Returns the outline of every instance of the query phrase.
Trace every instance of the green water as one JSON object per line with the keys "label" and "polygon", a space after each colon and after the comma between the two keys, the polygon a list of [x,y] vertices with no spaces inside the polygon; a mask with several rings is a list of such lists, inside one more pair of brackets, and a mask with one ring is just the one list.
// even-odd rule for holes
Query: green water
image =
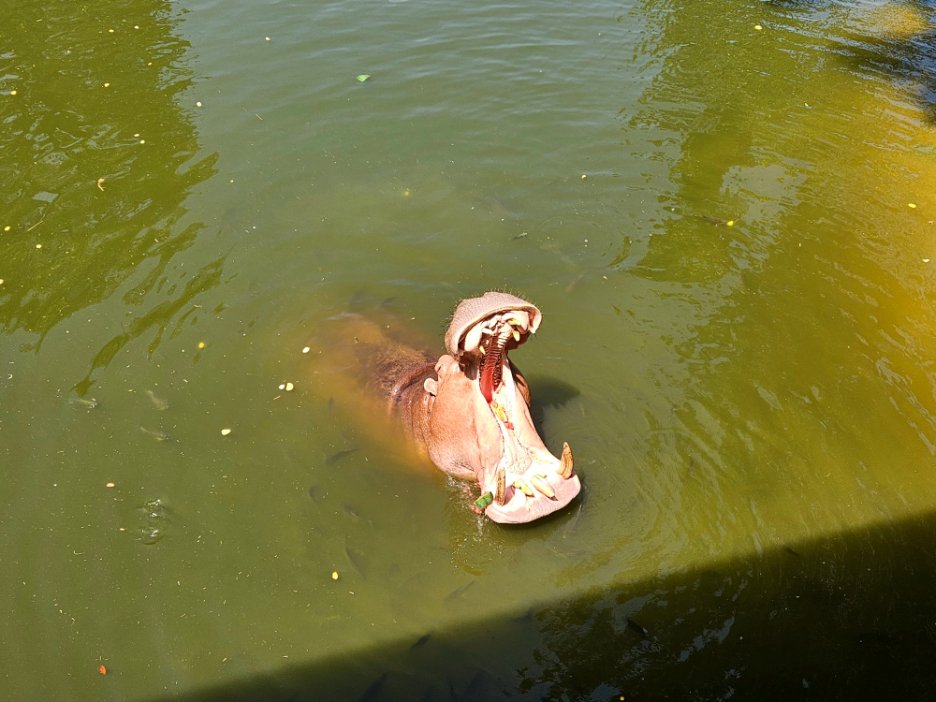
{"label": "green water", "polygon": [[[936,225],[936,47],[931,9],[919,3],[674,2],[478,3],[17,2],[0,0],[0,462],[1,467],[0,693],[14,700],[296,699],[321,687],[334,699],[616,699],[620,697],[724,699],[765,679],[824,693],[868,683],[823,669],[874,666],[934,647],[932,516],[936,508]],[[530,378],[547,445],[572,444],[585,488],[581,501],[555,519],[521,530],[479,522],[456,487],[376,438],[374,427],[341,411],[302,350],[324,319],[347,310],[396,315],[437,340],[457,299],[491,288],[508,288],[536,301],[546,316],[541,331],[514,359]]]}

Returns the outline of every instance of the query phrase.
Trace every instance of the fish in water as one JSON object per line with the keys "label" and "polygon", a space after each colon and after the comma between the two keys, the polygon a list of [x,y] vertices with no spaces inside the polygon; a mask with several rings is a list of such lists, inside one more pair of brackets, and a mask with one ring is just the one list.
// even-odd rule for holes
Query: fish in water
{"label": "fish in water", "polygon": [[172,437],[168,434],[162,431],[149,429],[140,425],[140,430],[145,434],[160,442],[172,441]]}
{"label": "fish in water", "polygon": [[156,395],[153,391],[148,389],[149,390],[144,391],[149,398],[155,408],[160,411],[164,411],[169,408],[169,404],[167,400]]}
{"label": "fish in water", "polygon": [[77,407],[81,407],[89,410],[94,409],[98,406],[99,402],[94,398],[88,398],[78,397],[71,400],[71,404]]}
{"label": "fish in water", "polygon": [[417,641],[410,646],[410,650],[414,650],[424,645],[429,641],[431,637],[431,633],[426,633],[420,637]]}
{"label": "fish in water", "polygon": [[352,448],[339,451],[329,456],[325,460],[325,464],[330,465],[358,451],[358,448]]}

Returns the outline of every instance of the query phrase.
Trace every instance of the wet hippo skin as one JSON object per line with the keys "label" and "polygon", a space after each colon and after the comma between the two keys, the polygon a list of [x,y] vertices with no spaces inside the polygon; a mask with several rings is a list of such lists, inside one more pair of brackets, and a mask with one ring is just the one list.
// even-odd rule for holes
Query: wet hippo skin
{"label": "wet hippo skin", "polygon": [[360,379],[366,390],[383,401],[394,421],[400,423],[409,438],[438,468],[454,478],[477,484],[481,496],[472,505],[497,523],[528,523],[564,508],[579,494],[582,485],[574,470],[571,448],[565,443],[559,457],[551,455],[538,433],[530,416],[530,391],[526,380],[507,355],[522,345],[539,327],[543,316],[535,305],[508,293],[488,292],[481,296],[460,301],[445,334],[445,353],[437,357],[392,337],[390,324],[377,324],[358,315],[343,315],[332,320],[344,324],[343,338],[353,340],[348,369]]}

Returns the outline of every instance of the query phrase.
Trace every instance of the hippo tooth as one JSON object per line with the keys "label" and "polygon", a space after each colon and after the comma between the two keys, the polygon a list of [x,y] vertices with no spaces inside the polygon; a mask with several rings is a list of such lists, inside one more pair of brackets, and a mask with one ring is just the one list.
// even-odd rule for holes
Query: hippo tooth
{"label": "hippo tooth", "polygon": [[506,503],[506,468],[500,467],[496,473],[496,489],[494,495],[495,500],[500,506]]}
{"label": "hippo tooth", "polygon": [[515,310],[506,315],[504,319],[508,322],[524,331],[529,329],[530,324],[529,315],[526,311],[520,310]]}
{"label": "hippo tooth", "polygon": [[514,329],[512,334],[515,341],[518,342],[520,341],[520,332],[516,329]]}
{"label": "hippo tooth", "polygon": [[563,479],[568,479],[572,476],[574,463],[572,452],[568,443],[564,441],[560,464],[559,474]]}
{"label": "hippo tooth", "polygon": [[464,338],[463,347],[464,351],[470,352],[479,347],[484,331],[482,324],[478,324],[469,329]]}
{"label": "hippo tooth", "polygon": [[530,478],[530,483],[538,490],[549,498],[551,499],[555,499],[555,493],[546,481],[540,477],[536,475]]}
{"label": "hippo tooth", "polygon": [[513,486],[523,492],[527,497],[533,497],[534,493],[532,488],[530,484],[524,478],[517,476],[513,482]]}

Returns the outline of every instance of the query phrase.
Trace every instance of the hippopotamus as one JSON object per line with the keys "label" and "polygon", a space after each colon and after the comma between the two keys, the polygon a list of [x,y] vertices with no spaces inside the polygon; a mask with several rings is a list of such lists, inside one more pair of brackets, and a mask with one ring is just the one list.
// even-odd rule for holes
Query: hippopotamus
{"label": "hippopotamus", "polygon": [[532,422],[530,386],[507,354],[525,343],[539,328],[543,315],[534,304],[505,292],[488,292],[458,303],[444,337],[445,353],[438,357],[391,338],[384,331],[391,326],[370,323],[356,315],[341,315],[341,319],[351,324],[356,361],[342,361],[357,366],[353,372],[369,374],[363,384],[381,398],[394,421],[400,423],[411,442],[441,470],[455,479],[476,483],[482,496],[472,501],[472,508],[498,523],[527,523],[558,511],[570,503],[582,490],[570,447],[564,442],[559,458],[549,452]]}

